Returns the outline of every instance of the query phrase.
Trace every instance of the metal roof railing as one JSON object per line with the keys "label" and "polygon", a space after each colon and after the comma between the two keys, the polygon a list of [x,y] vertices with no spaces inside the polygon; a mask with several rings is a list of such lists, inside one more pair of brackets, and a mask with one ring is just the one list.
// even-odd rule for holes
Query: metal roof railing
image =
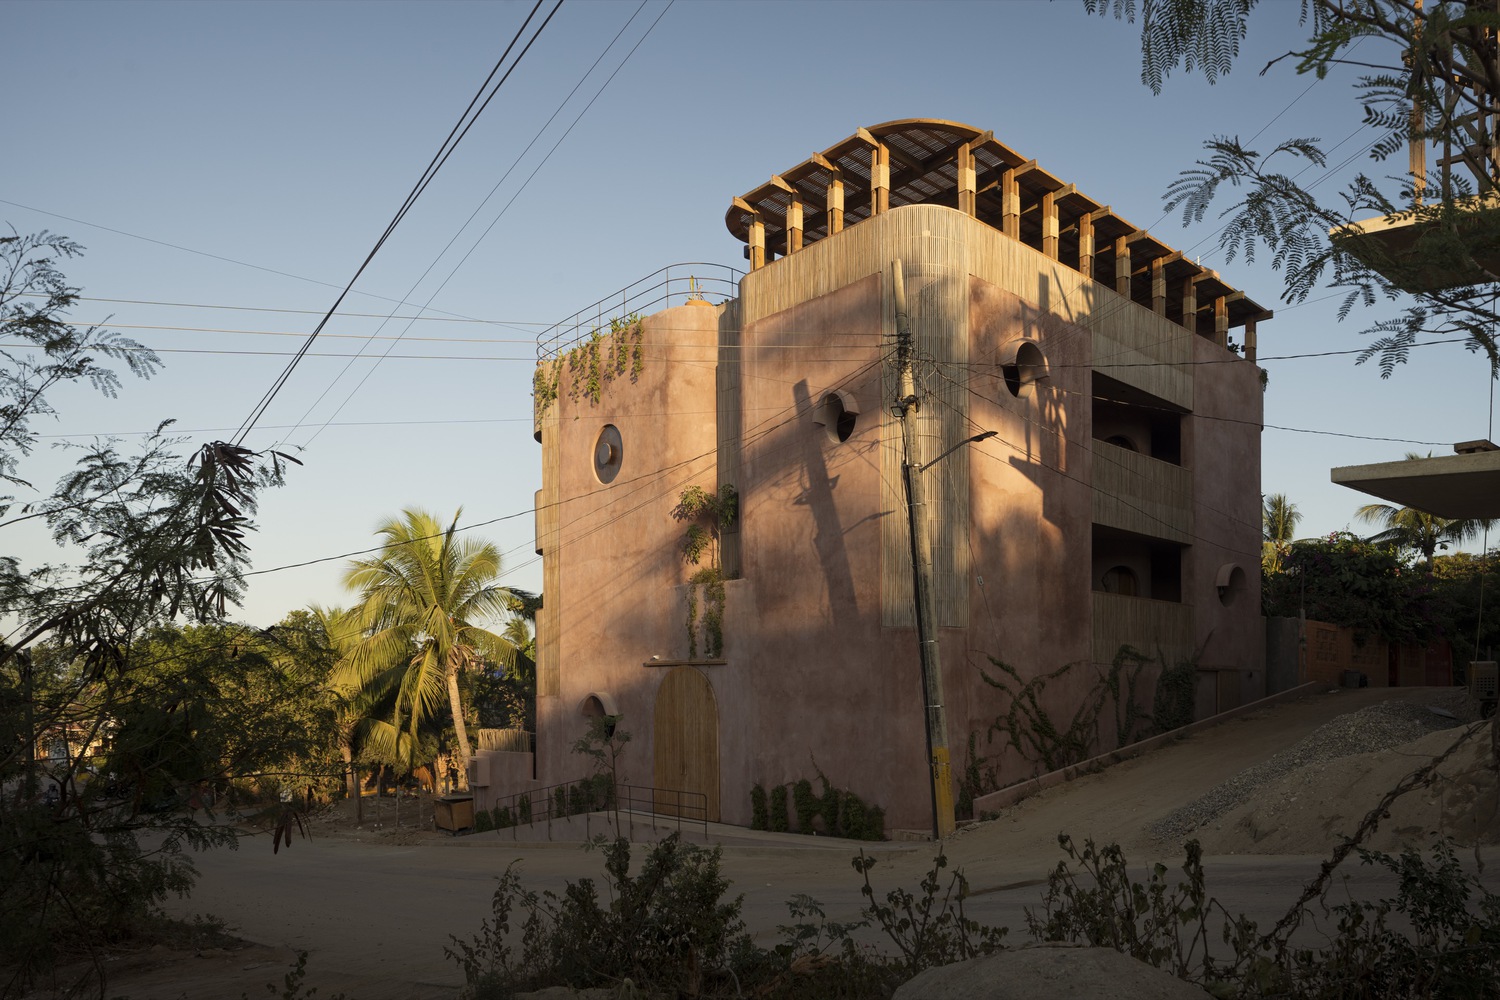
{"label": "metal roof railing", "polygon": [[668,265],[634,282],[543,330],[537,337],[537,357],[539,361],[551,360],[565,353],[598,329],[607,333],[611,319],[622,319],[633,314],[644,316],[671,306],[684,304],[691,299],[701,299],[716,305],[739,296],[739,283],[745,272],[723,264],[703,262],[684,262]]}

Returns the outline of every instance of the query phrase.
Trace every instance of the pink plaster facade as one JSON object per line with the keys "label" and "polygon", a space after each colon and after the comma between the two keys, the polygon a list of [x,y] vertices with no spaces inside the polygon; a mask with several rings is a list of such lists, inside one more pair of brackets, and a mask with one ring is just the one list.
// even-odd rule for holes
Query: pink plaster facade
{"label": "pink plaster facade", "polygon": [[[1221,710],[1264,692],[1263,632],[1258,610],[1261,384],[1256,366],[953,207],[925,204],[892,208],[747,274],[738,299],[718,306],[684,305],[644,318],[639,374],[614,377],[593,400],[573,386],[582,375],[563,365],[556,399],[538,406],[545,486],[538,496],[538,548],[544,560],[544,608],[539,623],[537,786],[582,777],[587,763],[569,750],[594,710],[618,712],[631,738],[621,771],[632,784],[712,785],[713,819],[749,825],[752,790],[822,775],[885,810],[888,829],[925,829],[931,822],[922,694],[912,613],[898,418],[893,416],[891,262],[900,259],[920,351],[922,461],[982,430],[996,435],[951,453],[927,471],[947,715],[955,778],[962,773],[971,736],[1001,785],[1031,776],[1040,765],[987,741],[987,728],[1009,705],[980,675],[996,656],[1029,678],[1075,664],[1045,690],[1044,704],[1064,720],[1092,690],[1121,642],[1174,659],[1198,653]],[[723,541],[726,590],[723,657],[689,664],[684,528],[670,513],[685,486],[736,488],[740,519]],[[619,430],[618,473],[601,483],[597,445],[606,425]],[[1047,365],[1036,382],[1016,377],[1017,345]],[[830,395],[856,417],[841,428],[829,420]],[[520,788],[479,788],[479,806]],[[663,694],[674,671],[697,674],[690,683]],[[705,759],[711,743],[715,767],[677,762],[673,754]],[[691,718],[681,717],[680,690],[691,690]],[[1099,748],[1113,747],[1113,721],[1105,722]]]}

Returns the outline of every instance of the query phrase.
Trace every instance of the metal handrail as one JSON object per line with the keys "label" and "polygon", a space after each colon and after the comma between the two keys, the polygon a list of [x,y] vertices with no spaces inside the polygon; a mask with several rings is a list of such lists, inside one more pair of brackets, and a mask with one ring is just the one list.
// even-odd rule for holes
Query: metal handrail
{"label": "metal handrail", "polygon": [[739,281],[746,273],[724,264],[704,262],[682,262],[666,266],[634,282],[545,329],[537,336],[537,357],[540,362],[561,356],[597,330],[607,332],[611,319],[623,319],[632,315],[643,315],[696,298],[716,305],[739,296]]}
{"label": "metal handrail", "polygon": [[[501,836],[509,828],[513,839],[518,839],[517,832],[522,825],[532,830],[539,824],[546,824],[548,841],[552,839],[552,822],[583,815],[586,837],[591,836],[592,815],[597,812],[623,811],[633,817],[639,812],[649,815],[653,832],[672,823],[658,824],[658,802],[665,809],[675,809],[676,830],[681,833],[684,821],[699,827],[707,840],[707,797],[705,793],[623,783],[603,786],[606,800],[575,813],[571,811],[560,814],[553,808],[559,790],[563,790],[565,801],[571,801],[571,791],[576,787],[599,787],[594,779],[584,778],[528,791],[518,792],[496,799],[489,812],[496,816],[502,808],[509,809],[514,821],[505,827],[496,827]],[[526,820],[520,820],[520,802],[526,798]]]}

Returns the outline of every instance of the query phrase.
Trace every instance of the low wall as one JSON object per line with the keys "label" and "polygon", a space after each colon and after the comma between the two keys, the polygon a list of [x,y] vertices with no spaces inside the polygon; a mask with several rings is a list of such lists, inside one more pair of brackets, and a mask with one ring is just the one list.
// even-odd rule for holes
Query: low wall
{"label": "low wall", "polygon": [[497,801],[508,796],[537,789],[541,785],[535,778],[534,754],[527,752],[478,750],[471,759],[469,785],[474,797],[475,811],[492,809]]}
{"label": "low wall", "polygon": [[1139,755],[1190,734],[1215,726],[1236,716],[1284,700],[1292,700],[1327,689],[1328,685],[1320,683],[1309,683],[1238,707],[1201,721],[1141,741],[1095,757],[1066,768],[1048,773],[976,798],[973,803],[974,815],[978,817],[1009,807],[1034,794]]}

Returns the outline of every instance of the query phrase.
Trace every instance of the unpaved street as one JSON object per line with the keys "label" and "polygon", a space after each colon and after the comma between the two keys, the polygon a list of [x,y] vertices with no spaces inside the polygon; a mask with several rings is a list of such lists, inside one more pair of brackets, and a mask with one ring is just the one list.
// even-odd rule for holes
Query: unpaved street
{"label": "unpaved street", "polygon": [[[360,1000],[452,997],[460,984],[459,969],[441,954],[450,934],[470,935],[487,914],[495,875],[519,858],[528,888],[560,890],[565,880],[599,875],[602,857],[571,844],[514,844],[492,833],[456,838],[428,834],[392,838],[389,827],[299,839],[273,856],[267,838],[249,839],[240,850],[200,857],[201,881],[192,898],[171,903],[174,914],[212,913],[226,920],[236,934],[266,947],[181,961],[115,975],[110,992],[139,1000],[256,995],[285,972],[294,949],[309,952],[308,983],[320,987],[320,998],[338,990]],[[1334,716],[1389,697],[1422,698],[1421,691],[1337,691],[1259,710],[1105,771],[1050,790],[953,839],[947,854],[971,879],[970,915],[1012,928],[1012,941],[1024,938],[1024,907],[1036,905],[1046,873],[1059,860],[1056,833],[1121,842],[1134,865],[1160,859],[1176,868],[1181,853],[1152,839],[1150,823],[1248,766],[1294,743]],[[850,919],[860,910],[859,879],[848,862],[860,845],[769,834],[752,835],[725,828],[724,871],[745,896],[745,920],[761,940],[774,940],[788,897],[803,892],[823,901],[831,918]],[[1222,856],[1208,859],[1209,889],[1233,911],[1245,911],[1266,924],[1279,917],[1324,856],[1310,851],[1299,856]],[[926,844],[888,843],[873,847],[881,860],[870,876],[878,892],[898,881],[913,888],[932,855]],[[1351,864],[1335,896],[1390,894],[1371,868]],[[1492,866],[1485,882],[1500,888]]]}

